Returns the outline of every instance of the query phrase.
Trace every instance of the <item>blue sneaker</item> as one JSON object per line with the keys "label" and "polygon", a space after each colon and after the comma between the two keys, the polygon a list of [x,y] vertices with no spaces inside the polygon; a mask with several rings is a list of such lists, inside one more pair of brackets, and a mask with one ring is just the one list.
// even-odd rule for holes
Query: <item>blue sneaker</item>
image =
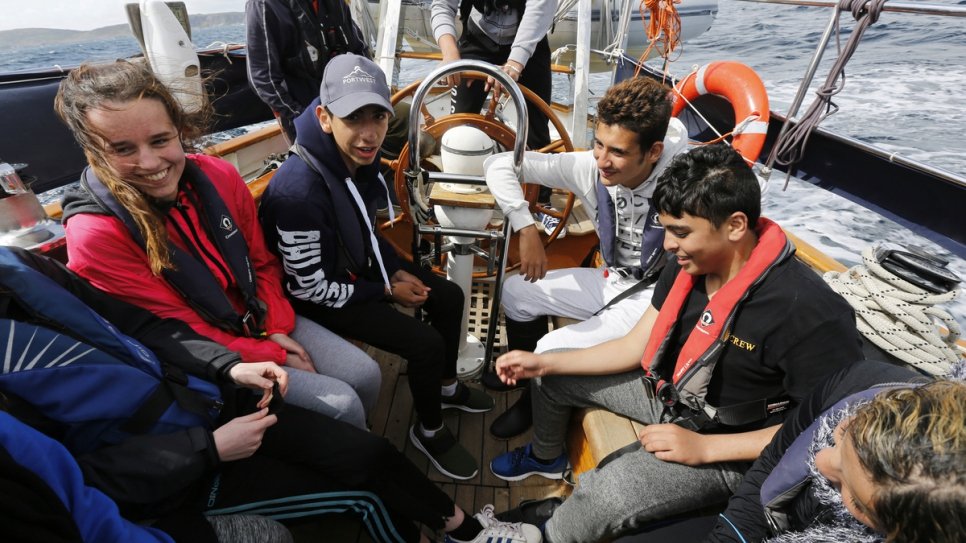
{"label": "blue sneaker", "polygon": [[532,475],[539,475],[549,479],[562,479],[568,465],[568,460],[566,454],[562,454],[548,465],[537,461],[532,457],[532,443],[498,456],[491,461],[490,466],[491,472],[498,477],[507,481],[517,481],[522,480]]}

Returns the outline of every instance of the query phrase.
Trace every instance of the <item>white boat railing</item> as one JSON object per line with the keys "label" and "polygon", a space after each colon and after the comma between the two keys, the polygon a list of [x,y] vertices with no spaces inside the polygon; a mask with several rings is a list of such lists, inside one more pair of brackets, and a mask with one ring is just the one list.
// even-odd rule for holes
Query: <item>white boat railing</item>
{"label": "white boat railing", "polygon": [[589,98],[590,94],[589,85],[590,55],[591,23],[591,0],[579,0],[578,11],[577,44],[575,62],[573,110],[570,129],[571,137],[574,147],[579,149],[587,147],[587,139],[586,120],[589,107]]}
{"label": "white boat railing", "polygon": [[376,49],[376,62],[387,76],[387,83],[391,86],[397,69],[396,58],[396,46],[398,37],[399,19],[401,12],[401,0],[387,0],[380,3],[380,21]]}
{"label": "white boat railing", "polygon": [[[413,241],[413,262],[419,262],[419,240],[423,234],[471,237],[499,243],[499,262],[488,262],[488,267],[496,269],[495,287],[490,302],[490,318],[484,345],[483,361],[486,365],[491,361],[498,324],[503,281],[508,254],[511,229],[509,220],[504,221],[502,232],[427,225],[425,219],[432,211],[428,201],[424,200],[424,172],[427,182],[447,180],[486,184],[482,177],[462,176],[456,176],[423,171],[419,154],[421,133],[420,126],[421,107],[432,87],[449,75],[465,71],[476,71],[484,73],[501,85],[512,101],[516,115],[517,132],[513,150],[513,167],[516,178],[520,177],[528,130],[527,117],[527,107],[523,93],[515,82],[503,71],[492,64],[476,60],[465,59],[438,66],[428,74],[414,92],[410,111],[408,140],[409,158],[409,168],[405,173],[410,196],[410,214],[414,222]],[[480,256],[487,256],[483,251],[473,251]],[[464,285],[464,292],[469,292],[468,285]]]}

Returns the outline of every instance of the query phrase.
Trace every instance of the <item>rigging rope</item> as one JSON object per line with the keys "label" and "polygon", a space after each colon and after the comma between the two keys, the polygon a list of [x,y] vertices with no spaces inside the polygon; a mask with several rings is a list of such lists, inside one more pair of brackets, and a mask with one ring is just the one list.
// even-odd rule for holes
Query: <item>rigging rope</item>
{"label": "rigging rope", "polygon": [[[871,342],[896,358],[932,375],[945,375],[961,357],[956,344],[961,332],[960,326],[948,312],[934,306],[954,299],[959,293],[958,288],[943,294],[930,293],[896,276],[881,266],[875,258],[872,247],[862,252],[863,262],[843,272],[828,271],[823,277],[833,290],[844,297],[855,310],[858,330]],[[933,319],[941,321],[949,331],[945,335],[941,334]]]}
{"label": "rigging rope", "polygon": [[667,72],[671,53],[680,46],[681,34],[681,18],[674,4],[682,0],[640,0],[640,11],[643,22],[645,18],[645,10],[650,11],[650,18],[646,29],[649,45],[639,59],[634,76],[638,76],[644,62],[656,47],[658,53],[664,60],[665,76]]}
{"label": "rigging rope", "polygon": [[[771,165],[777,163],[786,166],[792,166],[801,160],[810,135],[823,120],[837,112],[839,108],[831,99],[845,87],[845,66],[851,58],[858,46],[866,29],[877,21],[886,0],[840,0],[836,10],[851,12],[856,24],[843,50],[841,43],[841,30],[837,19],[835,25],[836,45],[839,55],[833,64],[824,83],[816,92],[817,96],[801,119],[787,130],[772,148],[766,164]],[[787,167],[786,186],[791,177],[792,167]]]}

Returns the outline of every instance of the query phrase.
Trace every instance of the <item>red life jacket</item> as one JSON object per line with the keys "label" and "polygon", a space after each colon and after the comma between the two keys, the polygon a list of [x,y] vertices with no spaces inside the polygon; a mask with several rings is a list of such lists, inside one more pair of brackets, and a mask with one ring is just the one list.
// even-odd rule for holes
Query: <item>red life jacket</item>
{"label": "red life jacket", "polygon": [[679,318],[689,294],[698,278],[681,269],[667,296],[651,332],[642,361],[643,368],[654,385],[659,399],[669,407],[687,407],[693,412],[702,413],[708,418],[697,424],[698,429],[709,420],[730,425],[741,425],[766,418],[770,411],[757,407],[766,403],[764,399],[731,406],[714,408],[706,403],[706,397],[710,380],[715,366],[730,337],[734,319],[740,306],[764,280],[774,267],[794,255],[795,248],[778,225],[771,220],[761,217],[756,225],[758,243],[736,276],[723,285],[708,303],[677,357],[671,384],[659,378],[665,365],[672,331]]}

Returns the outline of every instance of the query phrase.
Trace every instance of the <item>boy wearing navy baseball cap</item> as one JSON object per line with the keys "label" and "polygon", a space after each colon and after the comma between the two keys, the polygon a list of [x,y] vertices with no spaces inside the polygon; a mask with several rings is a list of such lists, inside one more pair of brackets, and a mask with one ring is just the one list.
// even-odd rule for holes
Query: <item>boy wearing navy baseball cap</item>
{"label": "boy wearing navy baseball cap", "polygon": [[[478,473],[478,463],[443,424],[441,409],[452,408],[480,414],[493,408],[493,400],[482,391],[457,382],[456,371],[464,297],[458,285],[398,258],[394,250],[379,234],[374,211],[387,199],[387,188],[378,167],[379,151],[393,110],[385,75],[375,63],[361,56],[346,54],[331,59],[325,69],[318,102],[296,119],[296,153],[279,169],[262,199],[259,215],[269,244],[284,264],[286,286],[298,314],[313,320],[340,335],[356,339],[408,359],[409,385],[418,419],[409,429],[410,438],[440,472],[455,479],[470,479]],[[396,310],[393,303],[427,312],[430,325]]]}

